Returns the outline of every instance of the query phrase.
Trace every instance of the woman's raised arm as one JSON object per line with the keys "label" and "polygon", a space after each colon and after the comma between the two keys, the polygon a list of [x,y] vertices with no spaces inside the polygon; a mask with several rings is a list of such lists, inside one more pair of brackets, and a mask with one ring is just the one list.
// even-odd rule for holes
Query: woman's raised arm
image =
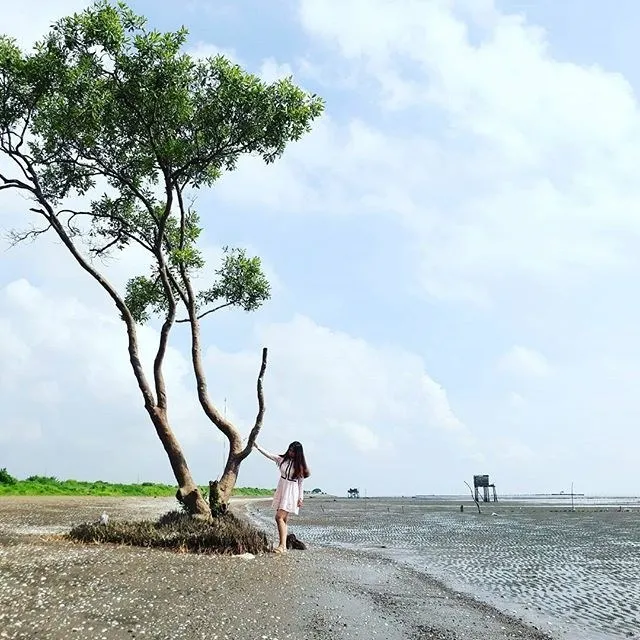
{"label": "woman's raised arm", "polygon": [[271,460],[276,463],[280,462],[281,457],[270,453],[265,450],[258,445],[258,444],[254,442],[253,446],[263,455]]}

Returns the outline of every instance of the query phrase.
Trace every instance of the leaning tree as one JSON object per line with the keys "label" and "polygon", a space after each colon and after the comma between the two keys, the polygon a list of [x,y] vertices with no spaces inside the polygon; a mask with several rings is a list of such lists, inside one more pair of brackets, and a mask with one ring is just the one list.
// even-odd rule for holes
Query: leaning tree
{"label": "leaning tree", "polygon": [[[222,56],[198,59],[184,52],[187,30],[165,33],[147,28],[145,19],[134,14],[125,4],[100,1],[81,13],[59,20],[31,52],[23,52],[11,38],[0,36],[0,191],[16,191],[27,197],[29,213],[42,221],[12,235],[15,243],[47,233],[55,234],[77,263],[109,296],[126,328],[129,360],[148,414],[168,457],[178,485],[177,497],[194,516],[225,511],[241,463],[248,455],[261,427],[264,410],[262,384],[267,354],[264,348],[258,380],[258,416],[245,444],[238,428],[217,409],[209,396],[202,358],[200,323],[205,316],[228,306],[253,311],[269,298],[270,288],[258,258],[247,256],[243,249],[225,248],[222,262],[204,286],[197,286],[208,274],[198,242],[203,223],[194,206],[197,189],[211,187],[224,172],[234,170],[242,154],[255,154],[270,164],[282,154],[287,144],[305,134],[324,108],[321,99],[298,88],[288,78],[267,84]],[[171,428],[163,366],[171,331],[181,320],[190,328],[191,358],[199,402],[205,414],[229,441],[229,455],[219,482],[210,483],[210,504],[205,502],[193,478],[180,445]],[[150,267],[146,274],[133,274],[122,292],[104,276],[99,258],[135,247],[148,256]],[[146,375],[141,359],[135,325],[149,321],[152,315],[160,317],[161,325],[151,376]]]}

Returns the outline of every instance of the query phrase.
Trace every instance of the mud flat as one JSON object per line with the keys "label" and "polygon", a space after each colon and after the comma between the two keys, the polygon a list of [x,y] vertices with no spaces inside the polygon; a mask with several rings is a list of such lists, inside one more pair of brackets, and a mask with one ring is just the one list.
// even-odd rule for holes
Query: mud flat
{"label": "mud flat", "polygon": [[[359,500],[316,498],[309,500],[294,525],[295,534],[312,544],[355,550],[368,556],[385,558],[437,579],[448,586],[523,619],[559,638],[582,640],[599,639],[640,638],[640,504],[636,498],[620,511],[611,504],[580,507],[575,511],[558,505],[507,503],[485,505],[483,514],[479,515],[472,504],[460,513],[459,504],[445,501],[363,499]],[[249,509],[253,516],[266,522],[268,510],[255,506]]]}
{"label": "mud flat", "polygon": [[[187,555],[168,551],[101,545],[83,545],[64,542],[57,535],[80,521],[97,519],[104,509],[113,518],[152,518],[175,506],[174,501],[158,498],[0,498],[0,638],[41,640],[153,638],[159,640],[206,640],[362,639],[379,638],[387,640],[447,639],[504,640],[511,638],[542,640],[548,636],[496,610],[450,590],[420,572],[377,555],[315,546],[305,552],[291,552],[284,556],[266,555],[252,559]],[[255,511],[257,501],[247,508]]]}

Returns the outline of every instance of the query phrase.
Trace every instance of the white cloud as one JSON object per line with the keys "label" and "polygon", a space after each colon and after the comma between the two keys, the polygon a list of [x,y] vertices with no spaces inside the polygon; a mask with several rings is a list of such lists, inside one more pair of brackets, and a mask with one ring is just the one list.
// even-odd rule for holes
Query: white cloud
{"label": "white cloud", "polygon": [[[412,230],[422,284],[430,295],[446,299],[460,298],[487,305],[499,283],[516,277],[571,280],[581,268],[618,271],[636,263],[636,252],[630,251],[627,232],[638,235],[637,219],[631,213],[640,202],[640,191],[634,178],[639,152],[640,122],[635,94],[622,75],[553,59],[544,31],[516,16],[500,13],[492,3],[407,2],[399,12],[394,4],[381,0],[342,2],[304,0],[300,5],[300,20],[307,33],[344,57],[343,72],[358,75],[357,92],[373,84],[380,89],[379,99],[390,100],[399,117],[413,123],[411,132],[383,131],[369,123],[327,117],[305,141],[293,147],[285,161],[265,168],[259,160],[251,160],[221,184],[220,194],[238,204],[256,204],[281,211],[313,211],[374,213],[382,211],[396,217]],[[293,69],[288,64],[266,59],[261,66],[265,77],[280,77]],[[199,41],[192,51],[206,56],[222,49]],[[439,131],[433,131],[430,118],[437,118]],[[335,59],[329,58],[325,64],[335,69]],[[480,34],[472,40],[470,27]]]}
{"label": "white cloud", "polygon": [[539,457],[534,450],[528,446],[511,438],[502,438],[497,440],[494,444],[496,451],[496,458],[515,463],[525,463],[529,465],[533,464]]}
{"label": "white cloud", "polygon": [[250,424],[255,403],[252,383],[257,372],[259,345],[270,347],[270,361],[265,385],[268,391],[269,415],[277,415],[278,435],[294,440],[302,431],[316,438],[325,435],[328,427],[341,429],[362,442],[366,439],[370,451],[398,437],[410,437],[412,433],[421,441],[438,432],[452,443],[471,439],[469,431],[455,415],[442,388],[426,373],[422,360],[415,355],[398,349],[375,347],[365,341],[317,324],[305,316],[297,315],[291,321],[272,324],[258,328],[254,348],[249,351],[231,354],[212,347],[207,354],[207,363],[213,373],[216,380],[235,376],[245,382],[234,389],[233,406],[250,408],[241,414],[244,421]]}
{"label": "white cloud", "polygon": [[23,444],[39,440],[42,438],[43,429],[39,420],[27,420],[17,417],[13,419],[4,419],[0,424],[0,442],[5,445],[18,443]]}
{"label": "white cloud", "polygon": [[223,48],[211,43],[199,41],[191,45],[187,50],[188,54],[197,59],[203,59],[220,55],[223,55],[236,64],[244,65],[242,61],[235,50],[236,49]]}
{"label": "white cloud", "polygon": [[[462,299],[487,306],[503,283],[527,278],[537,282],[572,283],[590,271],[614,273],[639,265],[629,237],[637,237],[640,226],[632,212],[640,205],[640,188],[633,177],[640,158],[640,115],[633,89],[622,75],[553,59],[544,31],[516,16],[502,14],[490,3],[468,3],[457,13],[450,2],[405,2],[402,12],[385,0],[342,2],[302,0],[299,18],[307,33],[334,53],[324,64],[360,78],[353,94],[379,87],[378,100],[397,111],[395,126],[385,128],[346,117],[329,103],[329,113],[300,144],[293,145],[282,163],[265,168],[257,159],[245,162],[240,173],[224,178],[220,194],[236,204],[259,204],[277,211],[370,214],[384,213],[405,225],[413,234],[418,277],[429,295],[443,299]],[[480,42],[472,41],[468,24],[481,33]],[[258,188],[246,190],[247,179]]]}
{"label": "white cloud", "polygon": [[243,68],[256,74],[266,83],[272,83],[278,80],[294,75],[291,65],[287,63],[281,63],[272,57],[265,58],[261,63],[257,70],[252,70],[244,59],[239,55],[235,49],[220,47],[213,43],[198,41],[187,48],[187,52],[195,59],[203,59],[222,55]]}
{"label": "white cloud", "polygon": [[381,438],[369,427],[351,422],[339,422],[329,425],[343,434],[350,442],[357,451],[363,454],[369,454],[380,450],[381,446]]}
{"label": "white cloud", "polygon": [[49,31],[49,27],[60,18],[82,10],[93,3],[87,0],[48,0],[44,3],[40,0],[24,0],[18,3],[7,0],[0,0],[0,11],[4,19],[0,28],[0,32],[15,38],[20,46],[25,49],[30,49],[32,45]]}
{"label": "white cloud", "polygon": [[[107,441],[115,440],[118,433],[126,433],[129,427],[122,423],[141,423],[147,418],[141,411],[141,399],[128,363],[124,327],[116,314],[90,308],[74,297],[50,295],[23,279],[12,282],[0,291],[0,321],[11,330],[1,335],[0,352],[7,353],[11,379],[3,379],[0,394],[9,416],[22,412],[35,418],[51,417],[47,406],[55,403],[63,415],[72,406],[78,404],[86,409],[86,415],[77,414],[73,417],[78,425],[88,418],[95,426],[85,427],[91,431],[99,431],[107,426],[105,433]],[[177,430],[186,441],[194,441],[202,436],[203,423],[191,400],[193,393],[188,387],[189,368],[182,355],[174,349],[169,349],[166,361],[167,384],[173,390],[175,401],[171,407],[171,413],[177,425]],[[151,328],[139,328],[139,336],[142,359],[149,365],[153,357],[157,343],[157,333]],[[20,356],[16,367],[7,345]],[[78,428],[69,430],[68,438],[77,435]],[[71,420],[71,413],[64,418]]]}
{"label": "white cloud", "polygon": [[546,358],[540,353],[534,350],[521,346],[516,345],[501,357],[498,363],[498,368],[502,371],[520,376],[543,378],[549,376],[552,370]]}
{"label": "white cloud", "polygon": [[279,63],[273,58],[267,58],[262,63],[259,75],[266,83],[271,83],[293,75],[293,71],[291,67],[288,63]]}
{"label": "white cloud", "polygon": [[527,400],[520,394],[516,392],[510,392],[508,399],[509,405],[514,409],[519,410],[525,408],[527,404]]}
{"label": "white cloud", "polygon": [[[227,397],[229,413],[246,435],[256,411],[255,384],[261,343],[271,348],[266,380],[267,413],[263,441],[276,450],[283,449],[289,440],[300,439],[308,445],[312,460],[323,460],[318,480],[325,486],[345,481],[330,478],[348,459],[358,459],[353,469],[379,464],[381,454],[389,465],[417,465],[425,446],[436,446],[460,464],[467,452],[459,438],[470,438],[469,432],[453,413],[443,389],[428,376],[419,357],[396,349],[377,348],[363,341],[318,325],[304,316],[295,316],[291,321],[260,327],[253,346],[235,354],[212,348],[205,354],[212,396],[221,409]],[[21,467],[34,473],[44,467],[66,473],[122,478],[141,465],[151,477],[168,477],[168,466],[141,406],[141,400],[127,360],[123,324],[112,314],[90,309],[72,296],[55,297],[21,279],[8,285],[0,294],[0,322],[10,329],[0,342],[2,354],[19,354],[23,361],[11,369],[11,378],[0,381],[0,403],[7,408],[2,434],[6,452],[20,447],[23,452]],[[209,474],[219,471],[217,463],[212,464],[212,454],[220,453],[220,440],[197,406],[188,363],[181,352],[171,347],[167,355],[166,370],[172,425],[194,462],[195,470]],[[157,335],[153,329],[143,328],[139,331],[143,362],[150,364]],[[39,441],[44,450],[26,455],[25,438]],[[65,461],[56,461],[53,455],[62,440],[68,455]],[[41,425],[26,430],[16,424],[20,424]],[[374,490],[376,477],[369,477],[369,486]],[[378,484],[378,492],[393,484]],[[254,460],[249,466],[257,474]],[[97,460],[95,451],[104,452]],[[373,456],[370,463],[361,458]]]}

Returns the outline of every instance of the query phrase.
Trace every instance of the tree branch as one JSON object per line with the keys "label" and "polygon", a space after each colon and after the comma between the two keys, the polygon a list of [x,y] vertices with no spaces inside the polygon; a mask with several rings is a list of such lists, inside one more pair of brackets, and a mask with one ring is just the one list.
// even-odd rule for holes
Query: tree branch
{"label": "tree branch", "polygon": [[154,248],[154,252],[158,252],[159,259],[163,260],[162,253],[162,246],[165,236],[166,226],[170,215],[173,202],[173,188],[168,179],[163,169],[163,173],[165,177],[165,189],[166,199],[164,211],[161,217],[157,222],[158,232]]}
{"label": "tree branch", "polygon": [[180,187],[176,181],[176,189],[178,196],[179,205],[180,213],[180,228],[179,249],[182,251],[184,248],[186,225],[186,212],[182,196],[182,191]]}
{"label": "tree branch", "polygon": [[180,275],[185,288],[186,305],[191,327],[191,356],[193,369],[196,380],[198,398],[205,414],[228,439],[230,443],[230,453],[239,453],[241,448],[241,437],[235,426],[219,412],[209,397],[206,377],[202,361],[199,322],[196,311],[195,297],[192,286],[184,265],[180,265]]}
{"label": "tree branch", "polygon": [[[71,233],[77,233],[76,228],[71,226],[71,224],[74,218],[80,216],[86,216],[95,219],[110,220],[119,224],[123,227],[127,226],[126,221],[120,217],[88,211],[76,211],[68,209],[60,209],[57,215],[64,214],[69,214],[70,218],[66,223]],[[152,253],[152,247],[141,238],[125,230],[121,230],[121,234],[120,238],[125,237],[137,243],[144,249]]]}
{"label": "tree branch", "polygon": [[154,380],[158,405],[160,409],[166,410],[167,406],[167,399],[166,386],[163,374],[162,367],[167,347],[170,332],[175,320],[176,312],[176,305],[172,288],[166,273],[166,264],[159,264],[160,269],[159,274],[167,300],[168,306],[168,311],[161,329],[159,342],[153,366],[154,372]]}
{"label": "tree branch", "polygon": [[116,305],[127,328],[129,356],[138,385],[143,395],[147,409],[152,410],[155,405],[155,400],[147,381],[138,351],[138,344],[135,323],[127,306],[115,289],[80,253],[49,206],[47,206],[48,212],[47,218],[62,241],[81,267],[95,279],[106,292]]}
{"label": "tree branch", "polygon": [[[210,314],[215,312],[219,310],[233,305],[233,302],[228,302],[208,310],[197,316],[196,317],[198,321]],[[183,318],[175,321],[177,323],[185,323],[190,322],[190,318]]]}
{"label": "tree branch", "polygon": [[[152,202],[135,183],[133,180],[104,162],[99,158],[90,154],[85,150],[84,157],[94,164],[83,163],[77,158],[65,157],[67,158],[58,158],[57,161],[62,163],[65,162],[96,173],[94,175],[101,175],[119,181],[128,188],[131,193],[143,203],[151,217],[155,216]],[[99,171],[96,171],[95,167],[99,167]]]}
{"label": "tree branch", "polygon": [[[108,250],[122,240],[122,236],[118,236],[103,246],[98,248],[90,248],[89,251],[96,257],[100,256],[107,252]],[[76,233],[73,230],[72,233]]]}
{"label": "tree branch", "polygon": [[34,226],[30,229],[28,231],[20,232],[13,230],[9,232],[8,239],[11,247],[14,247],[20,243],[29,240],[35,240],[38,236],[42,235],[52,228],[51,222],[44,228],[39,229]]}
{"label": "tree branch", "polygon": [[24,119],[24,122],[22,130],[18,135],[19,141],[15,148],[15,152],[19,152],[21,148],[24,143],[24,138],[31,121],[32,112],[35,105],[35,101],[27,108],[27,114]]}
{"label": "tree branch", "polygon": [[261,429],[265,412],[265,407],[263,387],[263,379],[266,371],[268,350],[265,346],[262,351],[262,358],[261,365],[257,381],[257,391],[258,411],[254,425],[249,435],[245,449],[238,456],[240,460],[245,459],[251,451]]}
{"label": "tree branch", "polygon": [[[33,182],[31,174],[33,172],[27,171],[27,166],[31,166],[30,157],[23,153],[16,151],[10,141],[8,148],[3,139],[0,143],[0,148],[18,167],[27,181]],[[18,180],[12,180],[12,182],[24,185],[29,190],[33,191],[33,188]]]}
{"label": "tree branch", "polygon": [[[228,439],[230,443],[230,454],[240,452],[242,439],[239,432],[231,422],[219,412],[209,397],[206,378],[202,361],[199,318],[197,312],[196,299],[190,279],[184,263],[180,262],[179,267],[180,278],[184,287],[184,292],[178,285],[177,289],[186,308],[188,316],[187,320],[191,326],[191,356],[193,369],[196,380],[198,398],[205,414]],[[182,217],[185,212],[184,203],[181,190],[177,189],[177,197]]]}
{"label": "tree branch", "polygon": [[477,507],[478,511],[478,513],[481,513],[481,510],[479,502],[477,500],[471,487],[465,480],[464,482],[470,490],[471,496]]}
{"label": "tree branch", "polygon": [[28,191],[34,193],[33,187],[17,179],[5,177],[3,174],[0,174],[0,180],[2,180],[2,184],[0,184],[0,190],[15,188]]}
{"label": "tree branch", "polygon": [[33,184],[32,192],[43,209],[32,209],[44,216],[60,239],[69,251],[81,268],[94,278],[110,297],[119,311],[127,329],[129,358],[139,387],[143,396],[146,408],[150,412],[154,410],[155,400],[146,378],[138,350],[137,334],[133,318],[127,306],[116,290],[106,278],[91,265],[79,251],[56,215],[53,208],[44,195],[37,175],[33,166],[29,160],[23,157],[30,179]]}
{"label": "tree branch", "polygon": [[157,261],[159,274],[168,306],[168,311],[161,329],[160,338],[154,362],[154,380],[159,409],[167,410],[167,399],[166,386],[163,374],[162,367],[167,348],[170,331],[175,321],[176,313],[176,302],[168,273],[168,269],[162,247],[167,222],[173,202],[173,189],[165,176],[165,187],[166,199],[165,208],[162,218],[158,223],[158,235],[152,251]]}
{"label": "tree branch", "polygon": [[[175,186],[179,209],[180,210],[181,230],[180,249],[183,248],[184,237],[182,235],[186,218],[186,211],[184,203],[182,189],[175,182]],[[169,274],[172,278],[173,283],[183,303],[188,310],[190,301],[190,299],[186,291],[181,288],[179,284],[170,271]],[[184,269],[182,263],[179,268],[180,274],[182,279],[189,277]],[[195,298],[194,296],[193,301],[195,306]],[[193,291],[191,291],[191,295],[193,298]],[[184,320],[189,322],[189,319]]]}

